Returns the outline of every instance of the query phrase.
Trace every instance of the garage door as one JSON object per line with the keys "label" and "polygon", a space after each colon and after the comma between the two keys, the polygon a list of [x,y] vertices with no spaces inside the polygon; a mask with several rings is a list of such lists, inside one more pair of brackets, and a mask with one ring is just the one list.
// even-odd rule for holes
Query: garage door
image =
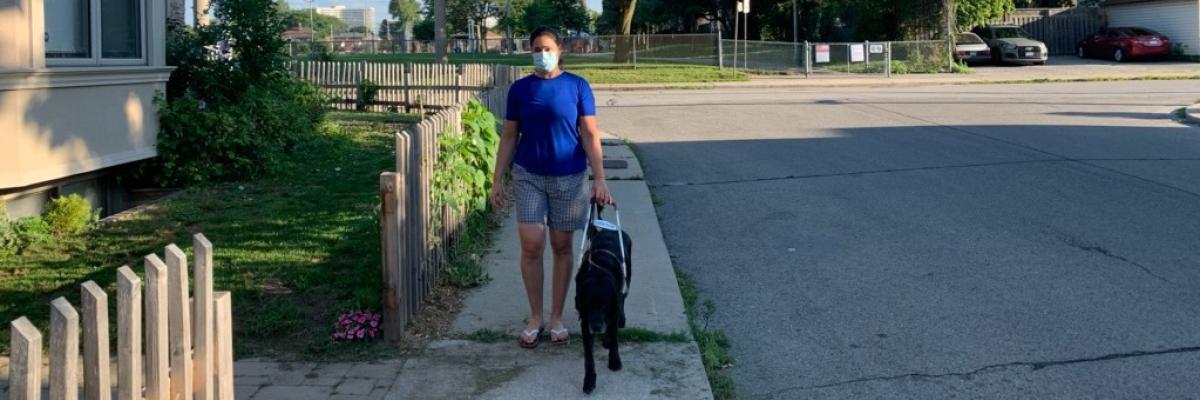
{"label": "garage door", "polygon": [[1194,0],[1187,1],[1163,1],[1111,6],[1106,8],[1110,27],[1142,27],[1157,31],[1169,37],[1172,42],[1183,44],[1185,53],[1193,55],[1200,55],[1200,1]]}

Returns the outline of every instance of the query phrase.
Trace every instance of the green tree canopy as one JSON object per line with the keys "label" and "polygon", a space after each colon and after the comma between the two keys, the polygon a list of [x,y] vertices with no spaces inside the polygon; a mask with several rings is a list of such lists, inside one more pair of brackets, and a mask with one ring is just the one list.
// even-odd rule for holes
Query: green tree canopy
{"label": "green tree canopy", "polygon": [[288,29],[302,27],[314,29],[315,35],[318,39],[328,39],[331,30],[341,32],[347,30],[347,26],[344,21],[332,16],[318,14],[314,11],[311,15],[312,21],[310,27],[310,9],[302,9],[298,10],[290,10],[283,14],[283,20]]}
{"label": "green tree canopy", "polygon": [[416,0],[390,0],[389,5],[389,14],[396,20],[402,23],[411,23],[417,21],[420,16],[421,10],[421,4]]}
{"label": "green tree canopy", "polygon": [[568,30],[585,31],[590,30],[590,20],[586,8],[577,0],[532,0],[529,5],[525,7],[522,24],[527,32],[540,27],[548,27],[560,30]]}
{"label": "green tree canopy", "polygon": [[969,30],[973,28],[1003,17],[1013,12],[1015,8],[1013,0],[955,0],[956,22],[960,30]]}

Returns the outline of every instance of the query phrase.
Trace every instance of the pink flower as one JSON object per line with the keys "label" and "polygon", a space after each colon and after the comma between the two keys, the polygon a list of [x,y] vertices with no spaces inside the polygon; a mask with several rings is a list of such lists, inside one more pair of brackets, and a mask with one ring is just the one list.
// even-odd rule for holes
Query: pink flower
{"label": "pink flower", "polygon": [[378,320],[372,320],[370,324],[371,327],[377,327],[379,324]]}
{"label": "pink flower", "polygon": [[357,318],[357,322],[361,324],[366,323],[366,317],[361,315]]}
{"label": "pink flower", "polygon": [[372,338],[374,338],[376,336],[376,332],[373,330],[369,332],[369,336]]}
{"label": "pink flower", "polygon": [[357,333],[357,338],[362,339],[364,336],[364,332],[361,330],[360,329]]}

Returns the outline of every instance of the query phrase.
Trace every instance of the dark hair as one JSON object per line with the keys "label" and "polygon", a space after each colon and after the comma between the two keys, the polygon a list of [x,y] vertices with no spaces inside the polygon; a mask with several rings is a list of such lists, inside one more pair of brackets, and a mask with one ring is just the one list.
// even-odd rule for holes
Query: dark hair
{"label": "dark hair", "polygon": [[529,38],[531,43],[538,38],[542,36],[549,36],[554,40],[555,44],[561,46],[560,36],[558,32],[554,29],[549,27],[542,26],[537,28],[533,30]]}

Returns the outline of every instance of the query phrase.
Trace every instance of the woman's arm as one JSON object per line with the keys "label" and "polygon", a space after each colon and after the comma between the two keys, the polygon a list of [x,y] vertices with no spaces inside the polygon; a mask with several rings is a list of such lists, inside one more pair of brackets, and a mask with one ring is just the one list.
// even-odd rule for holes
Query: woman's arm
{"label": "woman's arm", "polygon": [[581,140],[591,168],[593,177],[592,192],[593,200],[601,204],[616,204],[607,186],[603,160],[602,148],[597,119],[594,115],[587,115],[580,118],[579,124]]}
{"label": "woman's arm", "polygon": [[515,149],[519,135],[518,123],[516,121],[506,120],[503,125],[497,157],[490,198],[493,208],[500,209],[504,207],[503,189],[505,188],[505,180],[514,155]]}

